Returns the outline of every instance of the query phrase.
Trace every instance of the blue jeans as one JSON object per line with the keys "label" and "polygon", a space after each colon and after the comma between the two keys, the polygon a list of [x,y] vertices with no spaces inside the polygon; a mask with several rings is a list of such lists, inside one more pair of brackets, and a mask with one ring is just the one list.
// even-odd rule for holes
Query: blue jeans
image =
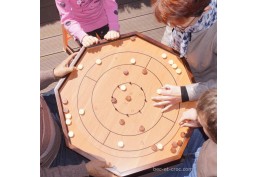
{"label": "blue jeans", "polygon": [[178,164],[172,167],[167,168],[168,170],[164,174],[157,176],[160,177],[197,177],[197,171],[196,164],[197,166],[197,161],[199,154],[202,145],[208,138],[205,134],[201,128],[198,128],[194,129],[193,133],[189,141],[183,154],[183,158],[185,159]]}
{"label": "blue jeans", "polygon": [[76,165],[80,164],[84,161],[86,164],[89,160],[88,159],[72,150],[66,146],[64,137],[62,129],[59,115],[56,101],[54,93],[54,90],[52,90],[48,92],[43,94],[44,99],[46,102],[49,108],[52,115],[52,117],[59,127],[61,131],[61,142],[60,146],[59,151],[56,157],[52,163],[50,167],[62,166],[71,165]]}

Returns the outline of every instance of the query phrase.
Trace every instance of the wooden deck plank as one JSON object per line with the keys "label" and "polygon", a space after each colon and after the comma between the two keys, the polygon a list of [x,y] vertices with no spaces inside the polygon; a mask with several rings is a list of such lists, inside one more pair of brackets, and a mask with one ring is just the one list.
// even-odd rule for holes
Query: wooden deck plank
{"label": "wooden deck plank", "polygon": [[165,29],[165,27],[159,27],[161,28],[154,29],[144,32],[143,33],[143,34],[148,36],[159,42],[160,42],[164,33]]}
{"label": "wooden deck plank", "polygon": [[143,0],[140,2],[133,2],[129,4],[127,4],[119,5],[118,12],[119,10],[119,21],[120,21],[132,18],[139,16],[148,14],[153,13],[153,12],[152,8],[150,4],[150,0]]}
{"label": "wooden deck plank", "polygon": [[127,33],[134,31],[143,32],[162,27],[166,26],[164,24],[158,23],[153,14],[147,14],[149,15],[145,15],[137,17],[123,21],[120,22],[121,30],[121,32],[122,34]]}
{"label": "wooden deck plank", "polygon": [[[40,56],[42,57],[53,54],[63,51],[63,42],[62,44],[63,38],[61,34],[60,35],[49,38],[42,40],[41,39]],[[69,40],[69,46],[73,48],[74,49],[78,49],[79,47],[79,45],[73,40]]]}
{"label": "wooden deck plank", "polygon": [[55,1],[53,0],[40,0],[40,6],[41,10],[42,8],[50,6],[55,5]]}
{"label": "wooden deck plank", "polygon": [[43,57],[40,58],[40,70],[47,70],[52,69],[58,65],[59,64],[68,56],[68,54],[62,51],[63,52],[61,52],[47,56]]}
{"label": "wooden deck plank", "polygon": [[40,24],[44,24],[42,25],[56,21],[59,21],[60,19],[59,13],[57,9],[55,4],[50,6],[49,6],[42,8],[41,7],[40,14]]}
{"label": "wooden deck plank", "polygon": [[55,36],[61,35],[62,31],[60,21],[58,21],[60,20],[56,21],[50,24],[46,24],[40,27],[40,37],[41,41],[43,39],[49,38]]}
{"label": "wooden deck plank", "polygon": [[57,36],[43,40],[41,40],[40,52],[40,56],[44,56],[52,54],[57,53],[63,50],[62,41],[62,35],[59,35]]}

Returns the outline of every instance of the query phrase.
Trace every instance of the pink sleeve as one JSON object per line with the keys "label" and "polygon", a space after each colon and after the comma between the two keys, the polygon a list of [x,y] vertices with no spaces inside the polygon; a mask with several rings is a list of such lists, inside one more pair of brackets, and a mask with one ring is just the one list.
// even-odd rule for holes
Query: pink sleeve
{"label": "pink sleeve", "polygon": [[119,31],[120,29],[120,27],[118,21],[118,6],[115,0],[103,0],[104,2],[103,1],[104,8],[106,12],[108,19],[109,29],[112,30]]}
{"label": "pink sleeve", "polygon": [[76,38],[81,42],[84,36],[87,35],[81,27],[79,23],[77,21],[73,20],[71,12],[71,6],[68,0],[55,0],[56,5],[60,15],[61,20],[61,24],[63,24],[65,28],[69,31],[70,34]]}

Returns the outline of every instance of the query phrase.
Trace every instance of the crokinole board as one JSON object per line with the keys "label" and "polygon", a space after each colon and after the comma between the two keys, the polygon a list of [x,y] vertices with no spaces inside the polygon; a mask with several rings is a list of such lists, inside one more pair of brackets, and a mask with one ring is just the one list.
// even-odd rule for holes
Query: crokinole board
{"label": "crokinole board", "polygon": [[[180,128],[178,121],[184,111],[194,106],[193,102],[180,103],[173,106],[173,110],[168,112],[162,113],[160,108],[153,107],[154,102],[150,98],[158,95],[157,90],[166,84],[177,85],[185,85],[191,83],[191,79],[186,68],[181,60],[165,46],[139,33],[135,32],[121,36],[117,41],[105,42],[86,49],[82,48],[71,64],[77,68],[68,76],[60,80],[55,89],[55,93],[57,101],[61,122],[67,146],[84,156],[92,160],[95,159],[105,160],[109,162],[114,166],[108,169],[119,176],[125,176],[176,160],[180,159],[189,139],[190,129],[186,128]],[[172,66],[171,59],[182,72],[178,74]],[[167,58],[162,58],[162,54],[166,54]],[[102,62],[97,64],[98,60]]]}

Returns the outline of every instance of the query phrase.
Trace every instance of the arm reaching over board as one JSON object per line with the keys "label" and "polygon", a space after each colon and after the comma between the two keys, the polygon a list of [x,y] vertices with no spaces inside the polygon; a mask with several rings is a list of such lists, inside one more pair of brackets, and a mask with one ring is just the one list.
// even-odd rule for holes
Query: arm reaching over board
{"label": "arm reaching over board", "polygon": [[172,106],[182,101],[181,96],[180,87],[178,86],[166,85],[160,89],[157,90],[157,93],[161,96],[158,96],[152,97],[152,100],[157,102],[153,104],[156,107],[162,107],[162,110],[160,111],[164,112],[168,111],[173,108],[172,107]]}

